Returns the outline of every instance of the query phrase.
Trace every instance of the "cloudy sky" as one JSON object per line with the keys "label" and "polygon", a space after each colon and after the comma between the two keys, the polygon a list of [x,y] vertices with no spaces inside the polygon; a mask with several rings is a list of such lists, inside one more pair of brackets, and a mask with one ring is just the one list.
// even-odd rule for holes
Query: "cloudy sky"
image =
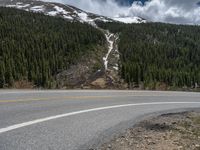
{"label": "cloudy sky", "polygon": [[[146,19],[150,21],[160,22],[164,22],[180,24],[200,24],[200,0],[150,0],[143,3],[136,1],[128,5],[128,2],[134,0],[51,0],[52,1],[61,2],[61,3],[73,5],[87,11],[103,15],[112,17],[123,16],[138,16]],[[122,4],[126,4],[127,5],[122,5]]]}

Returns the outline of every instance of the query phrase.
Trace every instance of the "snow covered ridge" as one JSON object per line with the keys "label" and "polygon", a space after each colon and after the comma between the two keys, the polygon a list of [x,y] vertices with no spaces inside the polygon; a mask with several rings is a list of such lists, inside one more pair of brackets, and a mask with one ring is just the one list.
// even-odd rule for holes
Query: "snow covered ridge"
{"label": "snow covered ridge", "polygon": [[132,23],[146,23],[147,21],[139,17],[115,17],[111,19],[113,19],[113,20],[125,23],[129,24]]}
{"label": "snow covered ridge", "polygon": [[95,26],[95,21],[110,22],[114,22],[114,21],[126,23],[143,23],[146,21],[138,17],[121,17],[111,18],[94,14],[86,12],[82,10],[72,6],[60,4],[58,3],[47,2],[36,0],[0,0],[0,6],[9,7],[20,9],[27,11],[42,13],[43,13],[46,15],[53,16],[57,16],[61,17],[70,21],[78,21],[83,23],[85,22]]}
{"label": "snow covered ridge", "polygon": [[57,3],[46,2],[35,0],[0,0],[0,6],[15,8],[33,12],[44,13],[45,15],[54,16],[58,16],[66,19],[70,21],[74,21],[85,22],[94,25],[94,22],[97,20],[105,22],[112,22],[113,20],[109,18],[103,16],[97,15],[90,13],[84,11],[74,7],[73,6],[65,5]]}

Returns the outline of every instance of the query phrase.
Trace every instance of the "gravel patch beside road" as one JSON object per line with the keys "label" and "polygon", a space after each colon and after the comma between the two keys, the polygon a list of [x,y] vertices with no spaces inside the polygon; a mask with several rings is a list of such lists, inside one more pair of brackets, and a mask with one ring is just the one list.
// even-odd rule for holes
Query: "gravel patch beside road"
{"label": "gravel patch beside road", "polygon": [[200,110],[198,111],[166,114],[156,117],[145,120],[137,124],[132,128],[128,129],[125,133],[119,136],[114,138],[113,140],[108,143],[103,144],[101,147],[97,148],[97,150],[200,150]]}

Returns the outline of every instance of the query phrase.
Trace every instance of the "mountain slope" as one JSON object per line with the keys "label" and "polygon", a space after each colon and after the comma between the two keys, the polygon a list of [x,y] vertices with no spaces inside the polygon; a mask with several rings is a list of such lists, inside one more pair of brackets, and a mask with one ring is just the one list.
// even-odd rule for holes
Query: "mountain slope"
{"label": "mountain slope", "polygon": [[91,74],[101,68],[102,60],[98,60],[98,58],[102,58],[104,54],[104,48],[106,41],[103,33],[95,28],[89,25],[76,22],[69,22],[61,18],[52,17],[41,14],[33,13],[28,12],[11,8],[0,8],[0,42],[1,40],[0,49],[0,87],[8,87],[19,86],[16,84],[21,84],[21,81],[28,82],[34,86],[51,88],[60,87],[80,86]]}
{"label": "mountain slope", "polygon": [[[101,16],[85,12],[79,9],[72,6],[69,6],[56,3],[48,3],[39,1],[27,0],[15,0],[11,1],[1,1],[1,5],[8,7],[16,8],[24,10],[30,12],[38,12],[50,16],[59,17],[63,18],[67,21],[74,23],[78,22],[85,23],[89,24],[96,28],[105,35],[105,39],[107,40],[107,45],[105,42],[103,46],[107,46],[108,52],[105,52],[106,48],[102,47],[95,53],[90,53],[90,61],[83,61],[86,63],[82,63],[80,60],[76,65],[64,70],[56,75],[56,79],[59,83],[59,87],[62,87],[66,85],[63,81],[64,80],[68,82],[68,85],[74,87],[74,85],[80,86],[81,85],[87,85],[85,86],[91,85],[95,87],[100,87],[100,88],[104,87],[116,86],[120,85],[119,81],[118,70],[118,63],[119,59],[116,42],[118,36],[116,36],[108,31],[102,29],[96,26],[96,22],[113,22],[114,20]],[[66,76],[67,73],[71,76]],[[97,71],[96,73],[93,71]],[[98,81],[102,81],[99,83]],[[103,66],[101,66],[104,65],[104,69]]]}
{"label": "mountain slope", "polygon": [[120,71],[121,77],[128,83],[130,88],[157,89],[164,89],[162,90],[171,89],[183,88],[187,89],[196,88],[200,87],[200,45],[199,47],[200,39],[200,34],[196,34],[200,32],[200,26],[176,25],[158,23],[136,24],[105,23],[99,22],[98,26],[105,29],[109,29],[113,33],[119,33],[119,38],[120,40],[118,45],[119,49],[121,66]]}
{"label": "mountain slope", "polygon": [[[118,18],[113,20],[109,18],[85,12],[75,7],[56,3],[47,3],[39,1],[29,0],[15,0],[9,1],[5,0],[1,0],[0,4],[7,7],[12,7],[25,10],[25,11],[8,8],[1,8],[0,19],[0,38],[2,42],[0,46],[0,87],[6,87],[16,85],[16,81],[27,81],[34,85],[39,86],[53,88],[74,88],[78,87],[89,88],[122,88],[127,87],[141,89],[157,89],[161,90],[183,88],[189,89],[193,88],[196,89],[200,87],[200,49],[199,45],[200,41],[200,36],[196,34],[200,32],[200,26],[192,26],[176,25],[157,23],[142,23],[147,21],[137,18]],[[143,24],[126,24],[115,21],[114,20],[118,20],[131,23],[132,21]],[[31,13],[33,12],[41,12],[39,13]]]}

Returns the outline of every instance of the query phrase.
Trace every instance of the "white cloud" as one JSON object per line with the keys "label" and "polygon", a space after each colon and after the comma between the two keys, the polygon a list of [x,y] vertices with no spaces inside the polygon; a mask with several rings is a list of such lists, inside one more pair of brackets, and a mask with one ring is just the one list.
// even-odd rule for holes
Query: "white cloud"
{"label": "white cloud", "polygon": [[[198,1],[199,0],[153,0],[146,2],[144,6],[137,2],[133,2],[132,6],[120,6],[114,1],[116,0],[50,0],[50,1],[54,1],[63,3],[73,5],[87,11],[107,16],[115,17],[118,16],[138,16],[146,19],[150,21],[160,22],[164,22],[182,24],[200,24],[200,6],[197,5]],[[45,1],[49,1],[49,0],[45,0]]]}
{"label": "white cloud", "polygon": [[131,15],[130,16],[134,15],[143,17],[147,19],[148,20],[159,22],[165,22],[181,24],[200,24],[200,8],[197,4],[198,0],[151,0],[153,1],[146,2],[144,7],[136,4],[137,3],[133,3],[132,7],[129,8],[128,13],[127,15]]}

